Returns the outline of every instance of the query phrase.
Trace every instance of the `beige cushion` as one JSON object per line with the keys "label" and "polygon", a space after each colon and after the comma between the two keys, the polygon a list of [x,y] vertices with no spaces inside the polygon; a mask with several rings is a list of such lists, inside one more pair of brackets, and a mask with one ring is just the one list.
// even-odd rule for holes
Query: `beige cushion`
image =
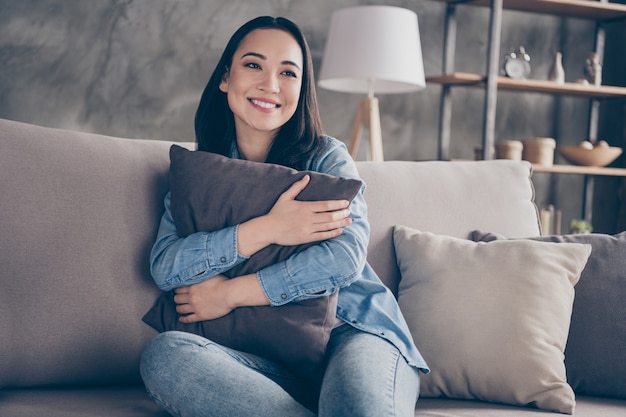
{"label": "beige cushion", "polygon": [[549,243],[526,240],[510,240],[482,243],[419,231],[398,225],[394,230],[394,244],[402,277],[399,288],[399,303],[417,345],[432,369],[432,373],[422,378],[421,395],[427,397],[441,396],[462,399],[475,399],[517,405],[532,405],[538,408],[568,413],[574,412],[575,400],[572,388],[567,384],[563,353],[567,339],[574,294],[574,287],[591,251],[590,245]]}

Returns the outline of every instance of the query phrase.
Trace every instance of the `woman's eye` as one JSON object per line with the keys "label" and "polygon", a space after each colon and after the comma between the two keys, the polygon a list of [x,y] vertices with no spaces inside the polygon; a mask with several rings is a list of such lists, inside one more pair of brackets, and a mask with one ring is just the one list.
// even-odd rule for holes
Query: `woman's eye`
{"label": "woman's eye", "polygon": [[244,66],[250,68],[254,69],[258,69],[262,68],[256,63],[250,62],[252,63],[248,63],[244,64]]}
{"label": "woman's eye", "polygon": [[292,77],[297,78],[297,74],[295,72],[288,70],[284,71],[283,70],[282,74],[288,76],[288,77]]}

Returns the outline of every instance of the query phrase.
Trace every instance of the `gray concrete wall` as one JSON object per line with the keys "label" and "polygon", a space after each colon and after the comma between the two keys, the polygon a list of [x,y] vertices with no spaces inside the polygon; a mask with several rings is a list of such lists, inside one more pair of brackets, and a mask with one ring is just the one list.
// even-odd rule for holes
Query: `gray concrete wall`
{"label": "gray concrete wall", "polygon": [[[226,42],[235,29],[249,19],[261,15],[281,15],[296,21],[307,34],[317,69],[320,65],[331,13],[337,8],[370,4],[385,4],[409,8],[418,14],[426,75],[440,73],[442,56],[444,3],[423,0],[321,0],[0,0],[0,117],[43,125],[127,137],[184,140],[193,140],[193,117],[200,94]],[[582,20],[512,12],[505,12],[501,55],[523,43],[532,57],[532,78],[546,79],[554,52],[563,51],[567,82],[579,78],[584,59],[593,48],[593,23]],[[572,144],[585,139],[588,100],[539,94],[501,92],[498,104],[497,139],[518,139],[541,136],[554,136],[563,144]],[[386,159],[427,160],[437,158],[439,86],[430,84],[424,91],[409,94],[380,96],[380,103],[385,155]],[[473,158],[473,148],[481,143],[483,92],[479,90],[454,89],[451,157]],[[456,66],[459,71],[484,72],[488,13],[482,8],[460,7]],[[581,214],[582,178],[578,176],[555,176],[536,174],[537,200],[540,205],[552,203],[563,210],[564,223]],[[360,96],[318,89],[321,111],[327,133],[347,141]],[[625,25],[613,25],[607,45],[605,80],[615,85],[626,85],[624,54]],[[612,232],[617,228],[620,206],[617,195],[621,180],[609,179],[609,183],[596,186],[602,193],[596,213],[597,230]],[[615,145],[624,146],[624,100],[603,105],[601,137]]]}

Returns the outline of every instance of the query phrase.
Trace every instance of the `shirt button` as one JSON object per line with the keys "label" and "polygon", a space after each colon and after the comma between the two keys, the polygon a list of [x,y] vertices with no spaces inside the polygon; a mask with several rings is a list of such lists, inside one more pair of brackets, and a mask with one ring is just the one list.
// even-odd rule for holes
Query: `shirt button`
{"label": "shirt button", "polygon": [[286,299],[287,299],[287,295],[286,294],[282,294],[281,297],[283,300]]}
{"label": "shirt button", "polygon": [[227,257],[221,257],[220,260],[222,263],[225,263],[227,259],[225,258]]}

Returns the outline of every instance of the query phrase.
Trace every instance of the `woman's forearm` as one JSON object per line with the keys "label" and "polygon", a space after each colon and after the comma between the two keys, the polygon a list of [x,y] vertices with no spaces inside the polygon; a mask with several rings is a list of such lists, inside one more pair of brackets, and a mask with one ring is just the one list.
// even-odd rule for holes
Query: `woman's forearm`
{"label": "woman's forearm", "polygon": [[234,308],[248,306],[260,306],[269,305],[270,303],[261,286],[256,273],[233,278],[225,282],[228,287],[227,293],[229,298],[229,304]]}
{"label": "woman's forearm", "polygon": [[182,316],[178,319],[184,323],[190,323],[219,318],[229,313],[236,308],[247,306],[261,306],[270,304],[259,282],[256,273],[229,279],[221,274],[205,281],[195,284],[178,288],[175,291],[174,301],[177,305],[176,311]]}

